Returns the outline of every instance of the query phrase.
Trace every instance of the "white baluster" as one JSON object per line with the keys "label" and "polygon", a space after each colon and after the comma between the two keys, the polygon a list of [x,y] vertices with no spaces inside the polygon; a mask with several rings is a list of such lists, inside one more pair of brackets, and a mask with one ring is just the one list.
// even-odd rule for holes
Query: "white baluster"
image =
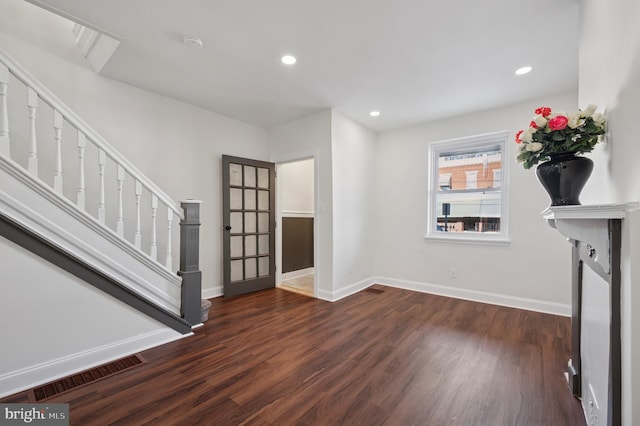
{"label": "white baluster", "polygon": [[158,203],[158,199],[156,195],[152,193],[151,198],[152,219],[151,238],[150,256],[155,260],[157,260],[157,241],[156,222]]}
{"label": "white baluster", "polygon": [[140,208],[142,193],[142,184],[137,180],[135,184],[136,208],[136,223],[134,243],[135,247],[139,249],[141,248],[141,223]]}
{"label": "white baluster", "polygon": [[29,139],[29,148],[27,169],[33,176],[38,177],[38,160],[37,147],[36,124],[36,118],[38,102],[38,94],[30,87],[28,87],[28,100],[27,104],[29,111],[30,130]]}
{"label": "white baluster", "polygon": [[9,70],[4,64],[0,63],[0,154],[10,158],[9,128],[8,111],[7,99],[9,79]]}
{"label": "white baluster", "polygon": [[55,160],[54,173],[54,190],[60,194],[62,194],[63,190],[62,163],[62,154],[61,145],[63,122],[63,118],[61,114],[56,110],[54,110],[54,128],[55,134],[54,138],[56,146]]}
{"label": "white baluster", "polygon": [[99,166],[98,173],[99,171],[99,188],[98,211],[98,219],[100,223],[105,224],[105,176],[106,158],[106,154],[101,148],[99,151],[99,156],[98,160]]}
{"label": "white baluster", "polygon": [[124,233],[124,226],[123,203],[123,187],[125,175],[124,168],[118,164],[117,167],[117,180],[118,202],[118,212],[116,226],[116,231],[119,236],[123,237]]}
{"label": "white baluster", "polygon": [[166,255],[165,264],[166,268],[170,270],[172,269],[172,237],[171,233],[172,231],[173,215],[173,211],[169,208],[167,208],[167,239]]}
{"label": "white baluster", "polygon": [[77,198],[77,205],[80,209],[85,210],[85,201],[86,197],[85,190],[85,170],[84,163],[86,143],[86,137],[84,133],[78,130],[77,144],[78,152],[78,175]]}

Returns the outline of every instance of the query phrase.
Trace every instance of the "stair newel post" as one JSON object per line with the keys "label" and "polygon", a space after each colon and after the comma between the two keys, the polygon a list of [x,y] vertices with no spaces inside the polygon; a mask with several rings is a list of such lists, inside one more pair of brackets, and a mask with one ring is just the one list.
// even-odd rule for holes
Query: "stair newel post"
{"label": "stair newel post", "polygon": [[36,123],[36,119],[38,103],[38,94],[30,87],[28,87],[27,102],[29,113],[30,130],[29,135],[29,148],[27,169],[33,176],[38,177],[38,161],[37,146]]}
{"label": "stair newel post", "polygon": [[54,174],[54,189],[57,193],[62,194],[63,190],[62,161],[62,150],[61,146],[63,122],[63,117],[61,113],[54,109],[54,137],[56,149],[55,155]]}
{"label": "stair newel post", "polygon": [[167,233],[166,248],[165,267],[170,270],[172,270],[172,238],[173,216],[173,210],[169,207],[167,207]]}
{"label": "stair newel post", "polygon": [[140,213],[142,192],[142,184],[136,180],[135,185],[136,207],[136,222],[134,242],[135,247],[139,249],[141,248],[141,217]]}
{"label": "stair newel post", "polygon": [[201,285],[201,272],[199,269],[199,239],[200,217],[200,207],[201,201],[193,200],[188,200],[180,202],[184,212],[184,218],[180,223],[180,269],[178,273],[182,278],[182,297],[181,314],[184,319],[192,325],[201,323],[201,300],[202,296]]}
{"label": "stair newel post", "polygon": [[10,158],[9,128],[8,109],[7,99],[9,79],[9,72],[8,67],[1,63],[0,64],[0,154]]}
{"label": "stair newel post", "polygon": [[118,210],[116,225],[116,232],[120,237],[124,237],[124,227],[123,188],[125,176],[125,172],[123,167],[119,163],[117,166],[117,181],[118,203]]}
{"label": "stair newel post", "polygon": [[77,198],[77,205],[81,210],[85,210],[85,203],[86,198],[85,187],[85,168],[84,163],[86,143],[86,137],[84,133],[78,130],[77,144],[78,152],[78,175]]}
{"label": "stair newel post", "polygon": [[150,255],[153,260],[157,260],[157,228],[156,223],[158,203],[158,199],[156,195],[152,193],[151,198],[152,223],[151,226],[151,238]]}
{"label": "stair newel post", "polygon": [[98,206],[98,219],[100,223],[105,224],[105,179],[106,157],[106,153],[100,148],[98,156],[98,163],[99,183]]}

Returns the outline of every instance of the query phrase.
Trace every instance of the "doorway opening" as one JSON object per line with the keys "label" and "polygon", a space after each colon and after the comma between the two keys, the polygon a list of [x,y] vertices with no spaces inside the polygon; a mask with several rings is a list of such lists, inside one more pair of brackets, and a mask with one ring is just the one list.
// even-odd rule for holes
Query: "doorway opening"
{"label": "doorway opening", "polygon": [[315,187],[315,160],[313,157],[277,164],[277,185],[276,196],[277,216],[278,224],[276,234],[276,261],[277,267],[276,286],[283,289],[312,297],[316,297],[316,259],[317,245],[315,203],[316,192]]}

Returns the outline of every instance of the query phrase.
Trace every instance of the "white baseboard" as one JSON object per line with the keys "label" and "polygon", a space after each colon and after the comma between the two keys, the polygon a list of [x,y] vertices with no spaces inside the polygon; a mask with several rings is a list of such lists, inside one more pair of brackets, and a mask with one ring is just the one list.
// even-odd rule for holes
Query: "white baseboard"
{"label": "white baseboard", "polygon": [[[571,317],[571,306],[567,304],[518,297],[465,289],[388,277],[373,276],[350,285],[335,292],[318,289],[317,298],[323,300],[333,302],[354,294],[371,286],[377,284],[409,290],[478,302],[528,310],[568,317]],[[210,298],[222,296],[222,287],[203,289],[203,298]]]}
{"label": "white baseboard", "polygon": [[374,277],[373,282],[382,285],[420,292],[467,300],[472,301],[528,310],[568,317],[571,317],[571,306],[566,304],[518,297],[452,287],[386,277]]}
{"label": "white baseboard", "polygon": [[304,276],[312,274],[314,274],[314,267],[310,267],[310,268],[301,269],[301,270],[292,271],[285,273],[284,272],[281,276],[281,281],[298,278]]}
{"label": "white baseboard", "polygon": [[154,347],[192,335],[193,333],[181,334],[169,328],[165,328],[116,342],[111,344],[105,345],[43,363],[0,375],[0,398],[14,394],[94,367]]}
{"label": "white baseboard", "polygon": [[223,296],[223,287],[221,286],[216,286],[218,287],[207,288],[203,288],[202,291],[202,299],[209,299],[218,297]]}
{"label": "white baseboard", "polygon": [[352,284],[339,290],[335,292],[329,292],[319,289],[318,291],[317,298],[327,301],[334,302],[351,295],[356,293],[367,288],[376,283],[375,277],[371,277]]}

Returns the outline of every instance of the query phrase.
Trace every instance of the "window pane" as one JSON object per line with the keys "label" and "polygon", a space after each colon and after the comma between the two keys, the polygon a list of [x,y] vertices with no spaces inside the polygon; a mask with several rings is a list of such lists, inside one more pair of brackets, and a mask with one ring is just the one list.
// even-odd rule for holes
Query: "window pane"
{"label": "window pane", "polygon": [[244,225],[245,225],[244,230],[245,233],[255,233],[256,231],[256,213],[245,213],[244,216],[245,220]]}
{"label": "window pane", "polygon": [[242,166],[238,164],[233,164],[233,163],[229,165],[229,171],[230,175],[229,177],[230,185],[237,186],[241,186],[242,184]]}
{"label": "window pane", "polygon": [[267,191],[258,191],[258,210],[269,210],[269,192]]}
{"label": "window pane", "polygon": [[501,168],[501,150],[499,145],[482,146],[471,149],[452,150],[445,152],[440,152],[438,158],[438,190],[459,190],[493,188],[495,187],[493,170]]}
{"label": "window pane", "polygon": [[269,254],[269,235],[260,235],[258,238],[258,254],[262,255]]}
{"label": "window pane", "polygon": [[243,260],[234,260],[230,262],[230,279],[232,282],[235,281],[239,281],[243,280]]}
{"label": "window pane", "polygon": [[506,194],[502,193],[503,166],[502,161],[504,146],[508,133],[502,132],[493,134],[466,138],[460,140],[434,143],[430,147],[431,165],[431,183],[429,205],[430,210],[429,217],[428,234],[442,236],[448,235],[462,237],[470,234],[479,235],[505,237],[506,225],[505,218],[501,217]]}
{"label": "window pane", "polygon": [[242,190],[238,188],[231,188],[230,191],[230,209],[234,210],[238,210],[242,209]]}
{"label": "window pane", "polygon": [[257,236],[254,235],[250,236],[246,236],[245,239],[245,256],[255,256],[257,253],[257,248],[256,237]]}
{"label": "window pane", "polygon": [[269,188],[269,169],[263,168],[259,168],[258,171],[258,187],[263,188]]}
{"label": "window pane", "polygon": [[255,210],[256,208],[256,191],[252,189],[250,190],[245,188],[244,193],[244,209],[247,210]]}
{"label": "window pane", "polygon": [[483,193],[470,192],[472,193],[450,194],[438,194],[436,198],[436,209],[437,220],[436,231],[445,232],[500,232],[501,195],[499,192]]}
{"label": "window pane", "polygon": [[242,213],[238,212],[233,212],[231,213],[230,214],[230,219],[231,233],[242,233],[243,231],[243,224]]}
{"label": "window pane", "polygon": [[247,187],[256,187],[256,168],[252,166],[244,166],[244,186]]}
{"label": "window pane", "polygon": [[242,257],[243,255],[243,237],[239,236],[234,236],[230,237],[230,256],[233,257]]}
{"label": "window pane", "polygon": [[245,279],[252,279],[257,277],[257,259],[255,258],[249,258],[245,260]]}
{"label": "window pane", "polygon": [[269,213],[259,213],[258,222],[258,232],[263,233],[268,233],[269,231]]}
{"label": "window pane", "polygon": [[267,257],[260,257],[258,263],[259,261],[259,275],[260,277],[269,275],[269,256],[265,256]]}

